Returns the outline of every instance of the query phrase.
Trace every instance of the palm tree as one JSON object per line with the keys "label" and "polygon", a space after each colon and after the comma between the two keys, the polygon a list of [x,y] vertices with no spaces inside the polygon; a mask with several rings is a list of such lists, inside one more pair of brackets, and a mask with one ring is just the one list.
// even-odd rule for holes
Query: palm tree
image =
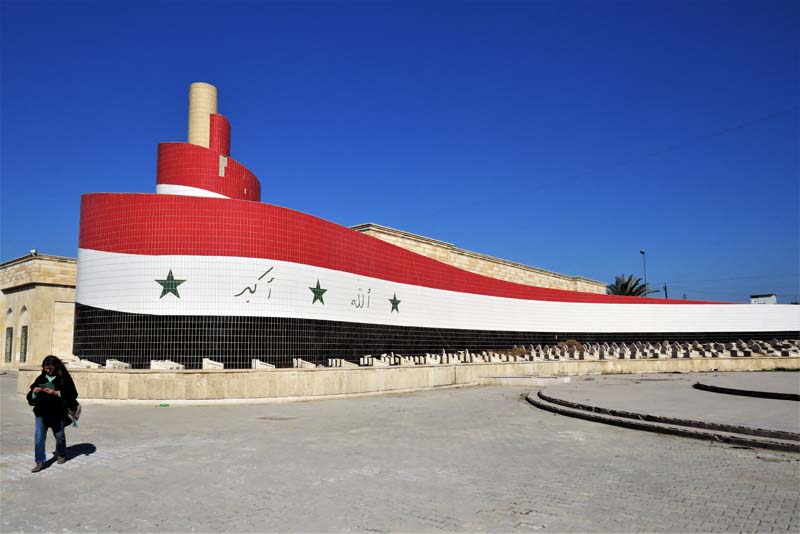
{"label": "palm tree", "polygon": [[632,274],[628,275],[623,274],[615,277],[615,281],[607,286],[607,294],[613,295],[630,296],[638,296],[642,297],[660,291],[658,290],[651,290],[641,282],[641,278],[636,277]]}

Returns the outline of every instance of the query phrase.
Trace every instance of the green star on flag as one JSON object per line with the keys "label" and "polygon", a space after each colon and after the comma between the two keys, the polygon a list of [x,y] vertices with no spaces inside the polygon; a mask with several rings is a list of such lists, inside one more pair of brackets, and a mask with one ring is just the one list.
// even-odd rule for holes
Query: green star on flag
{"label": "green star on flag", "polygon": [[402,300],[397,299],[396,294],[397,293],[395,293],[392,299],[388,299],[390,302],[392,306],[390,312],[390,313],[396,311],[399,313],[399,304]]}
{"label": "green star on flag", "polygon": [[166,294],[174,294],[178,298],[180,298],[177,287],[187,280],[176,280],[173,275],[171,268],[166,279],[162,280],[154,280],[162,286],[162,291],[159,299],[163,298]]}
{"label": "green star on flag", "polygon": [[318,299],[324,306],[323,294],[328,290],[321,288],[319,280],[316,281],[316,287],[308,287],[313,292],[314,296],[312,302],[313,305]]}

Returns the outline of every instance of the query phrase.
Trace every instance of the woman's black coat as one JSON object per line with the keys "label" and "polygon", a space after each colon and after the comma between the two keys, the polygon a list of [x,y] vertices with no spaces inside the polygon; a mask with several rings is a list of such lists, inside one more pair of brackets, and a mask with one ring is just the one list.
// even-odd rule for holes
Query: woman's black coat
{"label": "woman's black coat", "polygon": [[34,414],[38,417],[42,417],[46,426],[50,428],[57,428],[63,420],[69,423],[68,410],[74,410],[78,404],[77,400],[78,394],[72,378],[57,376],[53,382],[55,389],[61,392],[61,397],[42,392],[37,393],[34,399],[33,394],[33,388],[42,386],[48,382],[46,375],[43,371],[31,385],[27,397],[28,404],[34,407]]}

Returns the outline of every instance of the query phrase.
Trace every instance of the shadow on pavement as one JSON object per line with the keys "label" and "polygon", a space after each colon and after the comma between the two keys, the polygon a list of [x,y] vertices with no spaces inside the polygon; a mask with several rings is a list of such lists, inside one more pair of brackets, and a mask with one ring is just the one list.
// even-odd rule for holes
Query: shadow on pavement
{"label": "shadow on pavement", "polygon": [[81,455],[87,456],[92,454],[96,452],[96,446],[90,443],[81,443],[66,447],[66,460],[69,461]]}
{"label": "shadow on pavement", "polygon": [[[67,462],[81,455],[87,456],[96,452],[96,446],[90,443],[82,443],[66,447],[65,457]],[[57,456],[53,456],[45,461],[43,464],[42,470],[48,469],[51,466],[57,461]],[[53,455],[57,454],[54,450]]]}

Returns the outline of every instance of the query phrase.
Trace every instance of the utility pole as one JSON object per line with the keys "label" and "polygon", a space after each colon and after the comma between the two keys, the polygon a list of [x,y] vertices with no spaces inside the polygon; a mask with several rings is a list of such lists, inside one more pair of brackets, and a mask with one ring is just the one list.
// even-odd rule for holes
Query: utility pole
{"label": "utility pole", "polygon": [[644,281],[645,288],[645,292],[644,296],[646,297],[648,293],[649,288],[648,287],[647,281],[646,264],[646,251],[642,249],[639,251],[643,258]]}
{"label": "utility pole", "polygon": [[664,298],[667,299],[668,299],[667,285],[665,281],[664,285],[663,290],[664,288]]}

